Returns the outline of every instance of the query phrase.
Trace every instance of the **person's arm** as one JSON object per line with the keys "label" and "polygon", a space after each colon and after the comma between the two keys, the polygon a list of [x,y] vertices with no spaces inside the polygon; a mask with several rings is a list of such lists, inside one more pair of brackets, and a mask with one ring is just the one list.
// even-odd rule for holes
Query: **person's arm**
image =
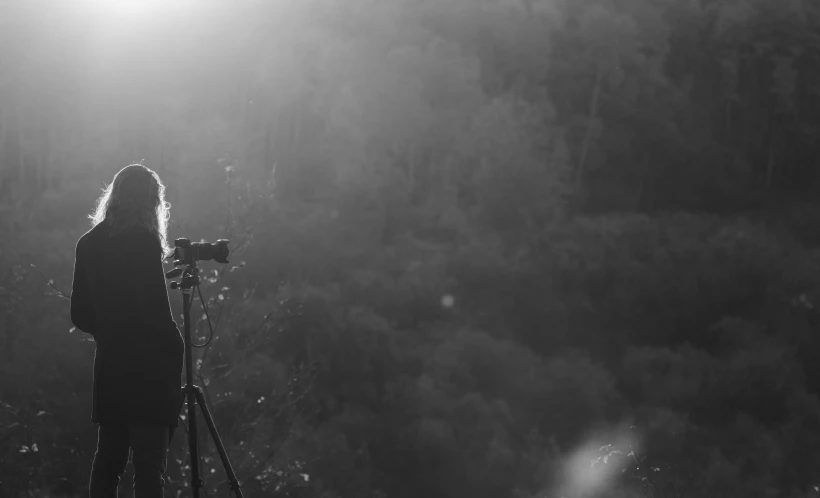
{"label": "person's arm", "polygon": [[75,249],[75,261],[71,295],[70,300],[70,314],[71,322],[79,329],[94,336],[95,334],[95,323],[96,319],[86,272],[85,261],[85,253],[80,246],[79,241]]}

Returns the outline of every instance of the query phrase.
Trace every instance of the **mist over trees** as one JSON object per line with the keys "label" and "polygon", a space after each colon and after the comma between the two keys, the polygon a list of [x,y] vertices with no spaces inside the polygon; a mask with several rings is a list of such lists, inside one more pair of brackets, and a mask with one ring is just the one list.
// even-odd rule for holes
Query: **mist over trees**
{"label": "mist over trees", "polygon": [[[634,496],[810,497],[820,490],[820,347],[815,337],[820,322],[820,2],[791,0],[363,0],[122,2],[33,0],[0,5],[0,451],[0,497],[84,496],[97,433],[90,420],[93,341],[70,326],[68,304],[74,248],[102,186],[124,165],[142,160],[163,178],[172,207],[170,238],[231,239],[231,264],[203,263],[202,291],[217,331],[211,345],[195,351],[197,376],[247,496],[427,498]],[[188,458],[181,424],[169,455],[170,495],[187,497]],[[228,494],[226,478],[210,438],[202,437],[203,473],[209,495]],[[194,305],[194,336],[208,338],[208,325]],[[170,291],[175,314],[181,313],[180,296]],[[119,491],[130,497],[130,470]]]}

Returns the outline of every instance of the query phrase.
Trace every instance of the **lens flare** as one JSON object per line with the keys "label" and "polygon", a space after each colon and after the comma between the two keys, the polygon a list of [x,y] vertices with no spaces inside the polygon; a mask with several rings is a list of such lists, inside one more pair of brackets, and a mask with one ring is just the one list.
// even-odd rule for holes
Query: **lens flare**
{"label": "lens flare", "polygon": [[615,485],[613,481],[620,475],[626,464],[630,452],[637,452],[637,441],[634,434],[625,429],[612,432],[608,437],[593,437],[574,451],[564,463],[561,474],[560,496],[595,496],[600,495]]}

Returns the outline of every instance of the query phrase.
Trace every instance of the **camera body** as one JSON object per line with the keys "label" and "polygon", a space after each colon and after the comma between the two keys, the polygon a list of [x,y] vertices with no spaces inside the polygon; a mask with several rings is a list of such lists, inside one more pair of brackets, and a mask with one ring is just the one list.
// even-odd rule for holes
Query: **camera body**
{"label": "camera body", "polygon": [[224,239],[220,239],[213,243],[205,242],[192,242],[188,239],[184,238],[179,238],[174,240],[175,248],[173,253],[169,259],[174,258],[174,266],[187,265],[192,265],[199,261],[207,261],[212,260],[218,263],[227,264],[229,251],[228,246],[229,240]]}

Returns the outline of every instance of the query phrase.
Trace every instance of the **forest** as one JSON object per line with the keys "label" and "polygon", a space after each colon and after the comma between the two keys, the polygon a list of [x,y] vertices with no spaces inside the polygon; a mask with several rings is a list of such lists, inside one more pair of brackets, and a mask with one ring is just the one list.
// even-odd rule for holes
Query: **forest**
{"label": "forest", "polygon": [[[247,498],[472,498],[713,497],[807,498],[820,496],[820,343],[813,338],[820,324],[820,3],[814,0],[117,0],[11,0],[0,8],[0,498],[85,497],[97,431],[90,418],[94,339],[73,327],[68,317],[74,250],[102,188],[126,165],[140,161],[162,177],[172,206],[169,239],[230,240],[230,263],[203,262],[201,290],[214,330],[211,343],[194,351],[195,373]],[[169,451],[166,496],[191,496],[185,420],[181,421]],[[205,496],[228,496],[231,490],[215,448],[199,420]],[[195,343],[209,339],[208,321],[197,298],[192,311]],[[120,486],[121,496],[132,497],[130,466]],[[168,291],[180,327],[181,294]]]}

